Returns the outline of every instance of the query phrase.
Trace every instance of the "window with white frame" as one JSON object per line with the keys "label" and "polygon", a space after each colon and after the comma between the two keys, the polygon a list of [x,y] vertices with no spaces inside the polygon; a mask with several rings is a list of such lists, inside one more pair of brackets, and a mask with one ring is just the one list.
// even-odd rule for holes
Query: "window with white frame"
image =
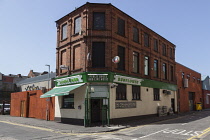
{"label": "window with white frame", "polygon": [[144,61],[144,73],[145,75],[149,75],[149,57],[147,56],[145,56]]}
{"label": "window with white frame", "polygon": [[80,32],[81,30],[81,17],[77,17],[76,19],[75,17],[74,24],[74,34],[76,34]]}
{"label": "window with white frame", "polygon": [[62,25],[62,31],[61,36],[61,40],[63,40],[67,38],[67,24],[63,24],[65,25]]}

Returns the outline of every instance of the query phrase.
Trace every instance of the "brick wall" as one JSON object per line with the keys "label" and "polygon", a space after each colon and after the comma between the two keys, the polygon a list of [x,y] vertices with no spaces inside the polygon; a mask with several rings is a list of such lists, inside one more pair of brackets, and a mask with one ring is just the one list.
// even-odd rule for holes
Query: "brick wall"
{"label": "brick wall", "polygon": [[[56,21],[57,25],[57,73],[58,76],[66,75],[68,71],[61,71],[59,67],[61,64],[61,52],[65,50],[67,51],[66,61],[66,65],[70,67],[71,74],[80,72],[89,71],[108,71],[117,72],[130,75],[139,77],[152,79],[169,83],[176,84],[175,77],[175,45],[170,42],[150,29],[115,7],[110,4],[95,4],[87,3],[67,15]],[[92,53],[92,42],[105,42],[105,68],[92,68],[92,61],[87,61],[87,55]],[[117,68],[117,64],[112,63],[112,58],[118,54],[118,45],[125,47],[125,71],[119,71]],[[93,12],[105,12],[105,30],[93,30]],[[133,51],[138,52],[140,60],[139,65],[140,73],[134,73],[133,71]],[[74,19],[81,15],[81,28],[82,34],[74,34]],[[118,18],[124,19],[125,23],[125,36],[121,36],[117,34],[118,26]],[[147,76],[144,75],[144,57],[148,55],[150,64],[149,71],[149,75]],[[67,37],[65,40],[61,40],[61,32],[62,25],[68,23]],[[133,42],[133,27],[139,28],[139,43]],[[157,78],[154,77],[154,59],[158,60],[158,66],[159,68],[158,73],[159,77]],[[149,36],[149,40],[150,46],[145,48],[144,44],[144,33],[147,33]],[[167,79],[164,79],[163,76],[162,67],[163,63],[166,63],[167,69]],[[154,51],[153,45],[154,39],[158,39],[158,52]],[[162,55],[162,43],[166,44],[167,51],[167,55],[165,56]],[[79,47],[81,48],[75,52],[75,47]],[[173,72],[171,77],[171,66],[173,66]],[[170,49],[173,51],[170,57]]]}
{"label": "brick wall", "polygon": [[28,91],[13,93],[11,95],[11,110],[10,115],[12,116],[23,117],[27,117],[41,119],[46,119],[46,114],[47,104],[48,102],[49,114],[49,120],[54,120],[54,110],[55,100],[53,96],[53,98],[49,98],[50,99],[49,102],[45,100],[48,98],[39,98],[41,97],[39,96],[43,94],[41,90],[36,90],[38,91]]}
{"label": "brick wall", "polygon": [[[208,90],[202,90],[203,92],[203,108],[208,109],[206,108],[210,108],[210,91]],[[207,95],[208,95],[208,96],[207,97]],[[208,101],[207,102],[207,100],[208,100]]]}
{"label": "brick wall", "polygon": [[[194,94],[193,105],[194,103],[194,111],[195,109],[195,104],[198,102],[202,102],[202,91],[201,74],[189,68],[178,63],[176,65],[177,86],[178,90],[178,102],[180,110],[180,112],[188,112],[190,110],[189,105],[189,92],[193,92]],[[183,81],[184,79],[188,79],[188,87],[184,87]]]}

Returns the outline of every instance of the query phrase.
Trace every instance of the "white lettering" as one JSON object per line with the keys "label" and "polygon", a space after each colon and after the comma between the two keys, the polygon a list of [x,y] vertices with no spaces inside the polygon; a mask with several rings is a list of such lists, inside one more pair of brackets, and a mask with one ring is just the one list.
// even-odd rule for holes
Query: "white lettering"
{"label": "white lettering", "polygon": [[189,134],[192,136],[197,136],[203,133],[203,131],[195,131],[194,134]]}

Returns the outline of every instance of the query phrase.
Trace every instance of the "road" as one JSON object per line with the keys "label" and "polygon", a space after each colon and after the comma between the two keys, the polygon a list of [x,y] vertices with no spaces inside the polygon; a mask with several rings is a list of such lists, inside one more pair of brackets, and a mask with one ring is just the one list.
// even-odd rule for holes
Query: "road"
{"label": "road", "polygon": [[16,123],[13,123],[5,121],[0,121],[1,130],[0,131],[0,140],[42,140],[46,139],[57,140],[210,140],[210,111],[201,111],[201,112],[193,114],[189,116],[183,116],[181,117],[159,122],[157,123],[140,126],[132,127],[120,130],[115,132],[97,133],[77,133],[79,134],[73,133],[64,133],[56,131],[49,129],[28,125],[24,125]]}

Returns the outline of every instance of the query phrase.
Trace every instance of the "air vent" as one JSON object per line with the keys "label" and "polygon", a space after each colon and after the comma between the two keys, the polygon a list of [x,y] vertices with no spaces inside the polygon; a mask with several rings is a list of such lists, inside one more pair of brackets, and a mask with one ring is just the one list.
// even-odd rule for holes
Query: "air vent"
{"label": "air vent", "polygon": [[184,79],[183,84],[184,84],[184,88],[188,88],[188,79]]}

